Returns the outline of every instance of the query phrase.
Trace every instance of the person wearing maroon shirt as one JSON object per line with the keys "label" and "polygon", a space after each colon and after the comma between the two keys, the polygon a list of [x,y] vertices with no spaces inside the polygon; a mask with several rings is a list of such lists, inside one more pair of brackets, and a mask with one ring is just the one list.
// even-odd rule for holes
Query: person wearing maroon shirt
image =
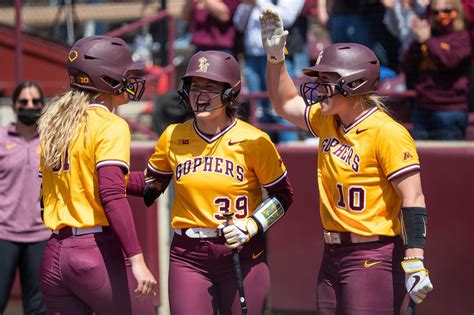
{"label": "person wearing maroon shirt", "polygon": [[414,126],[412,131],[414,139],[447,140],[464,140],[467,124],[468,100],[468,89],[472,50],[469,33],[466,26],[460,0],[433,0],[428,11],[428,19],[414,19],[413,30],[416,40],[408,49],[405,55],[403,63],[403,69],[406,74],[407,86],[414,89],[417,93],[413,115]]}
{"label": "person wearing maroon shirt", "polygon": [[0,250],[0,315],[4,312],[9,299],[17,268],[19,268],[20,280],[23,302],[23,309],[25,314],[44,314],[44,305],[38,285],[39,267],[44,247],[51,233],[44,226],[39,215],[40,204],[39,200],[40,180],[36,175],[39,167],[39,139],[37,131],[37,121],[44,104],[44,98],[43,91],[39,83],[32,81],[24,81],[17,85],[12,95],[12,108],[17,118],[16,122],[0,128],[0,195]]}
{"label": "person wearing maroon shirt", "polygon": [[232,18],[236,9],[241,0],[186,0],[182,10],[182,19],[190,23],[191,39],[191,44],[196,45],[196,51],[215,50],[223,51],[230,54],[233,54],[234,43],[236,34],[236,30],[233,25]]}

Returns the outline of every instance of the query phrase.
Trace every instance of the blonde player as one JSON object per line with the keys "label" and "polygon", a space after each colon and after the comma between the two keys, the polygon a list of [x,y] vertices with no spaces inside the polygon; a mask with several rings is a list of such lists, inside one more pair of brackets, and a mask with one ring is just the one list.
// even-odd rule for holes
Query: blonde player
{"label": "blonde player", "polygon": [[44,296],[47,314],[111,314],[155,314],[151,300],[144,298],[153,296],[156,280],[146,266],[135,230],[131,210],[125,195],[125,189],[128,179],[130,152],[130,134],[127,123],[111,112],[114,108],[131,100],[139,100],[144,90],[143,65],[133,62],[126,43],[118,38],[103,36],[94,36],[78,40],[68,54],[67,67],[72,89],[53,101],[42,115],[39,126],[41,147],[40,175],[42,180],[45,225],[52,230],[52,235],[45,249],[40,272],[40,288]]}
{"label": "blonde player", "polygon": [[277,113],[288,120],[319,137],[318,162],[318,180],[320,196],[320,211],[324,232],[325,248],[317,285],[317,314],[398,314],[404,295],[404,269],[406,290],[415,303],[420,303],[433,288],[423,263],[423,250],[425,243],[427,213],[420,180],[420,166],[414,142],[405,128],[393,120],[385,111],[380,99],[376,94],[379,82],[379,61],[371,50],[359,44],[346,43],[329,45],[321,52],[315,66],[302,71],[314,81],[303,84],[299,95],[284,66],[284,49],[287,32],[283,30],[280,15],[270,10],[265,10],[261,17],[262,39],[267,52],[267,81],[270,97]]}
{"label": "blonde player", "polygon": [[[169,181],[173,178],[175,193],[171,222],[174,232],[170,256],[169,291],[171,313],[175,315],[202,314],[240,314],[239,297],[230,248],[239,248],[247,305],[249,314],[262,314],[269,290],[269,272],[267,264],[264,232],[284,215],[292,201],[292,192],[287,177],[286,169],[274,145],[265,133],[237,118],[237,99],[241,87],[239,63],[231,55],[218,51],[202,51],[192,56],[182,81],[182,87],[179,91],[182,100],[195,114],[195,118],[181,124],[170,125],[160,137],[147,168],[145,200],[148,205],[165,189]],[[235,212],[234,225],[226,225],[224,213]],[[264,201],[262,187],[267,191],[269,197]]]}

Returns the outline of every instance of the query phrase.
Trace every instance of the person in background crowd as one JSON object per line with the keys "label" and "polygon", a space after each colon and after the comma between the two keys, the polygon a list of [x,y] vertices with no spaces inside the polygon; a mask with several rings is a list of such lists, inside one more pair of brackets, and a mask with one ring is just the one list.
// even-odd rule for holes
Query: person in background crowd
{"label": "person in background crowd", "polygon": [[0,194],[3,198],[0,198],[0,314],[3,314],[10,296],[17,268],[19,269],[24,314],[30,315],[45,314],[44,305],[38,285],[40,264],[46,242],[51,233],[45,228],[40,216],[40,187],[41,181],[37,176],[40,161],[39,150],[39,138],[37,130],[37,122],[44,105],[44,94],[40,84],[34,81],[24,81],[17,85],[12,95],[12,108],[16,116],[16,122],[0,128]]}
{"label": "person in background crowd", "polygon": [[319,138],[318,161],[318,182],[320,198],[320,210],[325,246],[317,283],[317,314],[399,314],[406,292],[415,303],[420,303],[433,288],[423,262],[426,233],[427,211],[421,185],[420,166],[415,144],[408,131],[389,116],[377,92],[380,79],[380,63],[375,54],[368,47],[354,43],[339,43],[330,45],[322,50],[314,66],[302,70],[312,80],[301,85],[301,96],[286,71],[284,50],[288,31],[284,31],[281,16],[268,8],[260,18],[262,26],[262,41],[267,52],[267,79],[269,95],[277,113]]}
{"label": "person in background crowd", "polygon": [[381,2],[386,9],[384,19],[384,23],[392,35],[398,38],[401,44],[401,48],[399,52],[399,56],[403,56],[405,52],[414,40],[414,35],[412,29],[413,17],[423,17],[429,4],[429,0],[382,0]]}
{"label": "person in background crowd", "polygon": [[63,314],[74,315],[94,314],[147,315],[155,314],[150,298],[155,295],[156,280],[146,265],[136,232],[132,214],[125,191],[129,177],[130,146],[131,136],[127,123],[112,112],[115,108],[132,100],[139,101],[144,91],[143,64],[132,61],[131,54],[126,43],[120,38],[105,36],[92,36],[78,40],[68,53],[67,66],[71,89],[54,99],[44,112],[39,123],[41,150],[40,171],[44,209],[44,223],[52,232],[45,249],[40,268],[40,288],[45,300],[47,315]]}
{"label": "person in background crowd", "polygon": [[[281,0],[277,1],[267,0],[243,0],[237,9],[233,19],[234,24],[237,29],[244,34],[244,75],[248,90],[251,92],[262,92],[266,91],[265,69],[266,67],[266,54],[261,42],[259,17],[266,7],[270,7],[279,12],[284,16],[283,22],[287,28],[293,26],[298,19],[305,4],[305,0]],[[259,123],[267,124],[274,123],[279,123],[289,125],[290,123],[279,117],[275,114],[270,103],[267,99],[259,99],[257,102],[256,115]],[[298,133],[294,131],[269,132],[273,142],[281,142],[294,141],[299,139]]]}
{"label": "person in background crowd", "polygon": [[241,0],[186,0],[182,9],[182,19],[190,23],[191,43],[196,46],[196,51],[207,50],[218,50],[233,54],[236,31],[233,25],[232,20],[235,11]]}
{"label": "person in background crowd", "polygon": [[414,18],[412,29],[415,36],[415,41],[408,49],[404,57],[403,68],[406,75],[407,87],[415,89],[417,94],[413,114],[413,138],[421,140],[464,140],[467,126],[469,76],[471,67],[472,49],[469,32],[466,28],[466,24],[460,0],[433,0],[428,11],[428,19],[422,19]]}
{"label": "person in background crowd", "polygon": [[[238,248],[248,309],[248,314],[263,314],[269,291],[269,271],[266,259],[265,232],[283,217],[294,199],[284,163],[267,134],[237,118],[238,98],[241,87],[240,67],[236,59],[227,53],[216,51],[203,51],[192,55],[178,92],[183,103],[194,112],[194,118],[183,123],[170,125],[162,134],[149,161],[146,173],[145,203],[149,206],[166,188],[173,178],[175,196],[171,216],[171,224],[174,231],[170,252],[169,291],[171,315],[237,314],[241,312],[236,280],[230,248]],[[225,213],[236,213],[232,225],[226,224]],[[262,187],[267,192],[268,198],[263,198]]]}

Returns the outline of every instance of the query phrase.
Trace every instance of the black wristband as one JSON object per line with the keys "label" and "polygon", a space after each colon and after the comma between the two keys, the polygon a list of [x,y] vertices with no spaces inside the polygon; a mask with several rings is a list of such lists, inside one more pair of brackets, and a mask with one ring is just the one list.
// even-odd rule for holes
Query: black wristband
{"label": "black wristband", "polygon": [[403,207],[401,210],[402,235],[405,248],[424,248],[425,246],[426,231],[427,219],[427,212],[426,208],[420,207]]}

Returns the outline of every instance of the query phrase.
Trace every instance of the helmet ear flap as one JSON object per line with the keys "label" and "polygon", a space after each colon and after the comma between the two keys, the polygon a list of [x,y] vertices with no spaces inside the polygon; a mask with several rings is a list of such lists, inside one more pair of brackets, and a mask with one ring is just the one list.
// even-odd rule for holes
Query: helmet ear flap
{"label": "helmet ear flap", "polygon": [[179,97],[179,101],[181,105],[185,107],[186,109],[191,108],[189,93],[191,85],[191,80],[187,79],[183,79],[181,82],[181,88],[177,90],[177,93]]}
{"label": "helmet ear flap", "polygon": [[221,99],[223,103],[227,106],[232,106],[235,104],[236,100],[236,95],[235,91],[231,88],[225,88],[221,95]]}

